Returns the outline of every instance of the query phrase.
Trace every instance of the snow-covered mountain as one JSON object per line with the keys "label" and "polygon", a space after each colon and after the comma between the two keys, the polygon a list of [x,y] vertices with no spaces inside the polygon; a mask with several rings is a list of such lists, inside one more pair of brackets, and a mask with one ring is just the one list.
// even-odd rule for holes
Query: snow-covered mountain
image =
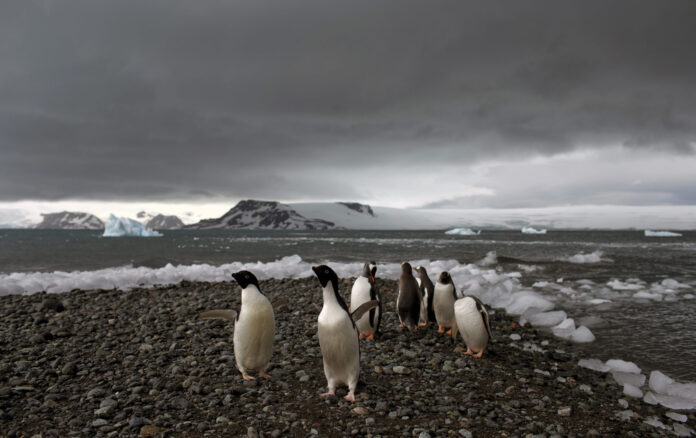
{"label": "snow-covered mountain", "polygon": [[206,219],[185,228],[194,229],[271,229],[294,230],[323,230],[336,228],[335,224],[329,220],[309,218],[299,213],[289,205],[273,201],[243,200],[236,205],[221,217],[216,219]]}
{"label": "snow-covered mountain", "polygon": [[158,214],[150,219],[145,225],[148,228],[155,230],[169,230],[180,229],[184,227],[184,223],[177,216],[173,215],[166,215]]}
{"label": "snow-covered mountain", "polygon": [[91,214],[82,212],[74,212],[62,211],[64,212],[42,214],[43,220],[34,228],[41,229],[67,229],[74,230],[78,229],[97,230],[104,229],[104,223],[97,217]]}
{"label": "snow-covered mountain", "polygon": [[320,218],[334,223],[338,227],[349,229],[379,230],[394,229],[435,229],[447,227],[431,220],[428,214],[418,210],[381,207],[373,207],[363,204],[338,202],[336,203],[294,203],[288,205],[300,214],[306,217]]}

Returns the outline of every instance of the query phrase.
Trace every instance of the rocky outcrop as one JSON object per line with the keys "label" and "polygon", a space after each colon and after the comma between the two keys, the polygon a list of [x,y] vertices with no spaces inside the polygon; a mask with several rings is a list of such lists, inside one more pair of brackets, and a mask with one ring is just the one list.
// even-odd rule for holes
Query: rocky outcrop
{"label": "rocky outcrop", "polygon": [[73,212],[63,211],[63,212],[43,214],[43,221],[36,226],[37,229],[57,229],[76,230],[80,229],[93,230],[99,230],[104,229],[105,225],[101,220],[92,214],[81,212]]}

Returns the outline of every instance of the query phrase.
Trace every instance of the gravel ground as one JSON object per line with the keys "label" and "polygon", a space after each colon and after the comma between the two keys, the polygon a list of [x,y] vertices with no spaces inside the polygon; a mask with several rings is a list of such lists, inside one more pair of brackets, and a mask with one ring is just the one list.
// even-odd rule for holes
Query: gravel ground
{"label": "gravel ground", "polygon": [[[667,410],[622,396],[621,389],[609,376],[578,367],[573,345],[521,326],[499,310],[490,316],[495,340],[481,360],[462,355],[461,337],[455,345],[432,326],[415,334],[400,331],[395,311],[396,282],[378,280],[384,302],[383,335],[375,341],[361,340],[362,370],[355,404],[343,400],[347,388],[339,387],[336,397],[320,398],[317,394],[327,390],[315,326],[322,295],[316,278],[261,281],[261,288],[275,306],[276,336],[269,381],[243,381],[235,367],[232,340],[233,322],[213,320],[196,321],[197,314],[207,309],[240,307],[240,289],[232,283],[190,283],[125,291],[74,291],[60,295],[0,296],[0,434],[7,437],[126,436],[345,436],[487,437],[492,436],[675,436],[674,428],[684,436],[696,419],[695,413],[687,413],[687,424],[666,417]],[[340,288],[346,297],[353,280],[342,280]],[[645,423],[653,417],[668,429],[660,429]],[[627,420],[616,416],[623,411]]]}

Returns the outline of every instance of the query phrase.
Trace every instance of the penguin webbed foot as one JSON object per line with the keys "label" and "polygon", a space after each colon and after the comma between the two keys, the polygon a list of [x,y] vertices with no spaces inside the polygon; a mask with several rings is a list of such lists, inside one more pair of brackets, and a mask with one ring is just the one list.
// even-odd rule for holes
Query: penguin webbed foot
{"label": "penguin webbed foot", "polygon": [[351,402],[355,402],[355,399],[354,390],[351,390],[344,398],[344,400]]}
{"label": "penguin webbed foot", "polygon": [[417,325],[419,325],[419,327],[425,327],[429,324],[426,322],[421,322]]}
{"label": "penguin webbed foot", "polygon": [[258,375],[259,378],[262,378],[270,380],[272,377],[264,371],[260,371]]}
{"label": "penguin webbed foot", "polygon": [[252,376],[251,376],[247,373],[246,372],[242,372],[242,376],[243,380],[255,380],[257,379]]}
{"label": "penguin webbed foot", "polygon": [[334,396],[335,394],[335,389],[331,389],[327,392],[325,393],[321,393],[320,392],[319,397],[323,397]]}

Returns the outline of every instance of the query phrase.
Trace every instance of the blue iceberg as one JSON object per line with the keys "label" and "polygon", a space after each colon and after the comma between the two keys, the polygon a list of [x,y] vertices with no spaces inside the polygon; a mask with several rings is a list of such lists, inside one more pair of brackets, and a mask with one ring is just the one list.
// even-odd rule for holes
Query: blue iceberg
{"label": "blue iceberg", "polygon": [[536,229],[532,227],[523,227],[520,231],[524,234],[544,234],[548,233],[546,229]]}
{"label": "blue iceberg", "polygon": [[682,237],[682,234],[674,232],[666,231],[659,231],[645,230],[643,234],[647,237]]}
{"label": "blue iceberg", "polygon": [[106,237],[120,237],[124,236],[147,237],[155,237],[162,236],[162,234],[149,228],[137,221],[126,217],[117,217],[111,214],[106,224],[103,236]]}

